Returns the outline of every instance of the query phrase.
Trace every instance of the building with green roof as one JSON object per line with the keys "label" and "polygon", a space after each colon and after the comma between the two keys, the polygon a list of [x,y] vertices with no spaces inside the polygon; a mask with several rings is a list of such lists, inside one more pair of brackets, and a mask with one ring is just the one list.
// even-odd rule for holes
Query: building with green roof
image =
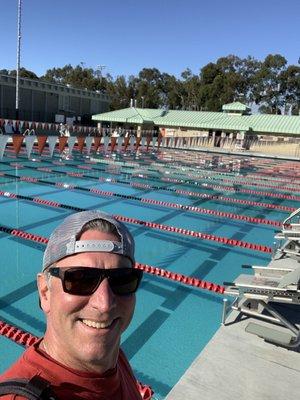
{"label": "building with green roof", "polygon": [[234,103],[229,103],[222,106],[222,108],[223,112],[232,113],[244,114],[248,114],[251,112],[251,108],[239,102],[232,102]]}
{"label": "building with green roof", "polygon": [[250,108],[242,103],[236,102],[227,104],[222,107],[223,112],[193,111],[157,109],[152,109],[131,107],[124,109],[93,115],[92,119],[101,123],[109,123],[110,127],[115,126],[120,126],[135,129],[159,129],[164,133],[172,132],[172,136],[199,136],[199,134],[211,134],[218,136],[222,135],[224,136],[241,134],[251,136],[259,135],[282,136],[289,136],[300,137],[300,116],[277,115],[257,114],[250,114]]}

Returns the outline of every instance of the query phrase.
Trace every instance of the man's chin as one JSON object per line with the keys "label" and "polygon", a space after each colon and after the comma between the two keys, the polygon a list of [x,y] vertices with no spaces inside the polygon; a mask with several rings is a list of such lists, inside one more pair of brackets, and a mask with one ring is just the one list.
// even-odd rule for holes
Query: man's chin
{"label": "man's chin", "polygon": [[117,362],[117,354],[113,356],[110,350],[109,354],[106,354],[98,352],[94,352],[90,351],[83,354],[78,355],[78,365],[80,365],[82,370],[89,372],[103,374],[109,370],[114,368]]}

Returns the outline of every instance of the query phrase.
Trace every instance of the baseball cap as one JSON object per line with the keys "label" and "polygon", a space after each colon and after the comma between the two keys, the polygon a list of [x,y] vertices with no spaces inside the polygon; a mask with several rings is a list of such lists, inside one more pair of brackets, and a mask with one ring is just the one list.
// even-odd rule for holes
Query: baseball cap
{"label": "baseball cap", "polygon": [[[122,223],[118,221],[111,215],[101,211],[95,210],[90,210],[72,214],[63,220],[63,221],[52,233],[49,239],[43,258],[43,272],[51,265],[65,257],[75,254],[85,252],[108,252],[122,255],[129,258],[133,264],[135,263],[134,254],[135,246],[133,237],[127,227]],[[89,222],[98,219],[109,221],[116,229],[120,238],[120,242],[108,240],[83,240],[77,239],[78,234],[80,233],[84,225]]]}

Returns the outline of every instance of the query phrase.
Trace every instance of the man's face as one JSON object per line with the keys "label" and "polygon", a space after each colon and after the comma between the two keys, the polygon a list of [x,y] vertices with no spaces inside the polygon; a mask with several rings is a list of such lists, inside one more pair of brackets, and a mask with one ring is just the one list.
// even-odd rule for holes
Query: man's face
{"label": "man's face", "polygon": [[[61,279],[51,276],[50,287],[46,289],[46,281],[43,275],[39,279],[39,288],[42,307],[47,317],[47,328],[45,336],[45,341],[49,354],[58,361],[74,369],[84,371],[92,371],[102,373],[115,366],[118,354],[121,334],[130,323],[135,308],[135,295],[119,296],[113,293],[106,278],[102,281],[96,291],[91,296],[80,296],[68,294],[63,291]],[[60,267],[80,266],[90,268],[113,269],[123,267],[131,268],[131,261],[123,256],[111,253],[97,252],[86,252],[67,257],[59,261],[55,266]],[[113,234],[105,233],[94,230],[89,230],[82,235],[80,240],[118,240]]]}

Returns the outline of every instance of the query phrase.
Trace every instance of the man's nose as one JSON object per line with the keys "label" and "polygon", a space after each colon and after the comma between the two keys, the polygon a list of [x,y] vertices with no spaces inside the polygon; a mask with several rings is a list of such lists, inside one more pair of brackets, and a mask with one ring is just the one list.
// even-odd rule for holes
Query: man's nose
{"label": "man's nose", "polygon": [[103,313],[105,312],[109,312],[114,308],[116,307],[116,297],[111,288],[110,287],[109,283],[107,278],[104,278],[97,289],[90,297],[89,303],[95,308],[99,310]]}

